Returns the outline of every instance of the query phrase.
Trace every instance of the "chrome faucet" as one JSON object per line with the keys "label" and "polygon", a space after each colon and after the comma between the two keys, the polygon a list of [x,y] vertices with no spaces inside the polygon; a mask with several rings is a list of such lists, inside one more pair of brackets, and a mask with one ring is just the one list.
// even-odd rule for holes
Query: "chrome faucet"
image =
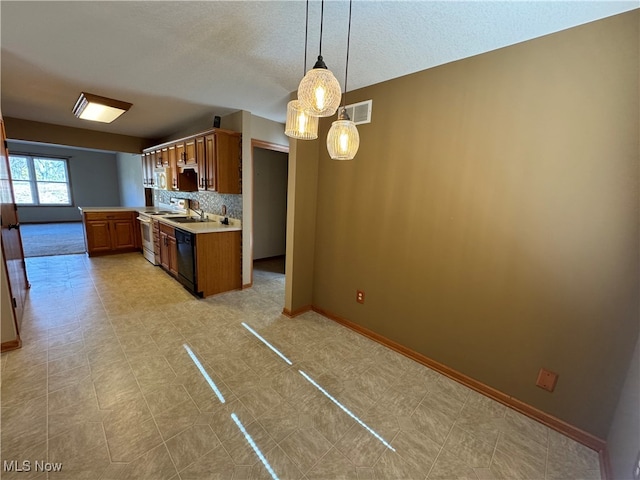
{"label": "chrome faucet", "polygon": [[194,212],[198,214],[200,217],[200,221],[205,221],[206,218],[205,215],[204,209],[202,209],[199,211],[196,209],[194,209]]}

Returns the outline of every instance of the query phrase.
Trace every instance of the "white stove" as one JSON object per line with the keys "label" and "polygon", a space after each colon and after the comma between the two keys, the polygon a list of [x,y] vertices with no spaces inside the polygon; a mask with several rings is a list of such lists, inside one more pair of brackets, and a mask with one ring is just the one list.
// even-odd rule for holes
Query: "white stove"
{"label": "white stove", "polygon": [[184,199],[170,198],[170,204],[161,204],[157,207],[150,207],[139,212],[139,216],[137,218],[140,222],[143,254],[146,259],[154,265],[158,265],[160,260],[156,256],[154,248],[153,221],[153,216],[183,215],[187,212],[188,206],[188,200]]}

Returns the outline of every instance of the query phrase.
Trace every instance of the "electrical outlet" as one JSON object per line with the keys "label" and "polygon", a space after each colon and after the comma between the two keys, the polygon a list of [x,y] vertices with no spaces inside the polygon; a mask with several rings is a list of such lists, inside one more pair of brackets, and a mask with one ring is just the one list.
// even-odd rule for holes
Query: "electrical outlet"
{"label": "electrical outlet", "polygon": [[541,368],[535,385],[552,393],[557,383],[558,376],[557,374],[548,370]]}
{"label": "electrical outlet", "polygon": [[364,291],[358,290],[357,289],[356,296],[356,301],[361,304],[363,304],[365,300],[365,295]]}
{"label": "electrical outlet", "polygon": [[640,452],[639,452],[636,458],[635,463],[633,467],[633,473],[632,471],[633,476],[633,480],[640,480]]}

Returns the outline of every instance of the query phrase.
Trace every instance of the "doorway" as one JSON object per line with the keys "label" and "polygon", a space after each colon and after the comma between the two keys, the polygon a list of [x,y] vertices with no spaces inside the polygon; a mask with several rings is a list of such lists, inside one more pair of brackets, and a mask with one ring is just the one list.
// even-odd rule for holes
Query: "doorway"
{"label": "doorway", "polygon": [[253,140],[252,145],[253,175],[253,270],[284,276],[284,269],[286,249],[288,167],[288,147]]}

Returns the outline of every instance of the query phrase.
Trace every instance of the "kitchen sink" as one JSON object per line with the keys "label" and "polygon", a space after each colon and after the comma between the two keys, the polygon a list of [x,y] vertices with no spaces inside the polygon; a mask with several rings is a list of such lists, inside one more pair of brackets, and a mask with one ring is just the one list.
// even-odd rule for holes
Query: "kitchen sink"
{"label": "kitchen sink", "polygon": [[208,219],[202,219],[198,217],[189,217],[185,216],[183,217],[164,217],[168,220],[179,223],[194,223],[209,222],[212,220]]}

